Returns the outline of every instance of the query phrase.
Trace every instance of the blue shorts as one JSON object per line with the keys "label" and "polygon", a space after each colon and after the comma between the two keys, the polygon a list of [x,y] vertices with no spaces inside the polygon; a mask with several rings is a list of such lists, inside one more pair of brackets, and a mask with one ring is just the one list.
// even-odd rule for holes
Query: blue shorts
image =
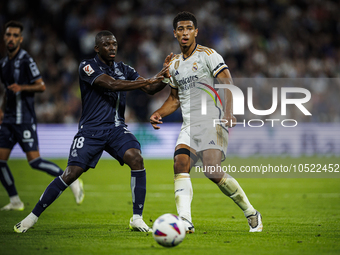
{"label": "blue shorts", "polygon": [[39,150],[37,133],[36,128],[36,124],[18,124],[2,123],[0,126],[0,148],[7,148],[12,150],[15,144],[18,142],[24,152],[35,151]]}
{"label": "blue shorts", "polygon": [[68,162],[68,166],[76,165],[82,168],[86,171],[90,168],[94,168],[98,162],[104,150],[110,154],[113,157],[118,160],[121,165],[124,165],[123,157],[126,151],[131,148],[135,148],[141,150],[140,144],[136,138],[127,128],[123,126],[119,126],[112,129],[100,130],[79,130],[75,136],[73,142],[71,146],[70,151]]}

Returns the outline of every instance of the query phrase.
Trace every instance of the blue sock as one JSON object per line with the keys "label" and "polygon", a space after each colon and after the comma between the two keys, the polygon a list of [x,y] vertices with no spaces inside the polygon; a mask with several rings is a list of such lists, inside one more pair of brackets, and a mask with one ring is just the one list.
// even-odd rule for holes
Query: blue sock
{"label": "blue sock", "polygon": [[7,161],[0,160],[0,180],[7,192],[9,196],[9,197],[18,195],[14,182],[14,179],[9,168],[7,164]]}
{"label": "blue sock", "polygon": [[135,171],[131,171],[131,187],[133,206],[133,214],[137,214],[142,215],[144,207],[145,198],[146,192],[146,172],[144,168],[143,170]]}
{"label": "blue sock", "polygon": [[35,159],[30,161],[29,163],[32,168],[43,171],[51,175],[56,177],[62,175],[63,171],[61,168],[52,162],[45,160],[39,157]]}
{"label": "blue sock", "polygon": [[59,197],[64,190],[68,187],[61,178],[62,177],[56,177],[48,186],[43,194],[40,198],[34,209],[33,208],[32,213],[38,217],[39,217],[42,212]]}

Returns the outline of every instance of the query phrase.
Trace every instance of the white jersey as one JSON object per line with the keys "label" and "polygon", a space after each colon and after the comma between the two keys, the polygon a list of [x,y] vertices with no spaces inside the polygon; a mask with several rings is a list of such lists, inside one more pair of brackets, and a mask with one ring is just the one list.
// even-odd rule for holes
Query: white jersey
{"label": "white jersey", "polygon": [[219,90],[214,88],[214,78],[221,72],[228,67],[224,62],[223,58],[214,50],[197,44],[193,52],[188,58],[184,59],[183,54],[178,55],[173,58],[170,63],[170,86],[175,89],[178,89],[178,93],[183,119],[182,129],[191,125],[206,123],[207,120],[220,119],[224,116],[222,102],[217,92]]}

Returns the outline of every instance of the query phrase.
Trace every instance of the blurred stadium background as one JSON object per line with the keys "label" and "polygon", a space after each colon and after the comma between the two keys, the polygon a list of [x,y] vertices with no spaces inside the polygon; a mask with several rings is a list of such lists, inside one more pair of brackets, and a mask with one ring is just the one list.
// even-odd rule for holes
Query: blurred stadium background
{"label": "blurred stadium background", "polygon": [[[110,30],[115,34],[119,45],[116,61],[122,61],[132,66],[144,77],[151,77],[161,69],[164,58],[171,52],[179,53],[177,42],[173,37],[172,19],[180,11],[187,10],[193,12],[198,18],[198,43],[213,48],[223,56],[234,78],[312,78],[316,82],[310,88],[312,95],[310,110],[314,116],[307,118],[296,118],[304,124],[292,135],[283,133],[278,136],[282,140],[288,137],[298,142],[299,151],[296,155],[340,155],[340,143],[337,139],[340,119],[340,86],[338,80],[340,73],[340,2],[335,0],[273,0],[260,0],[194,1],[176,0],[167,2],[155,0],[101,1],[43,0],[1,0],[0,5],[0,22],[2,35],[5,22],[13,19],[20,20],[25,26],[23,48],[27,50],[36,61],[47,85],[46,92],[36,95],[36,111],[39,124],[39,135],[42,155],[49,157],[66,157],[81,113],[81,105],[77,71],[80,60],[94,56],[93,46],[95,34],[101,30]],[[163,120],[170,125],[165,126],[161,132],[154,132],[146,122],[153,111],[159,107],[168,96],[169,88],[153,96],[149,96],[138,90],[129,92],[126,115],[126,121],[143,145],[144,155],[151,157],[171,157],[181,120],[179,111]],[[262,144],[261,141],[272,141],[277,139],[271,130],[263,131],[260,135],[253,130],[241,130],[249,135],[247,147],[253,148],[241,154],[242,149],[234,147],[245,136],[234,128],[231,134],[235,133],[234,146],[231,138],[229,150],[230,155],[248,156],[274,153],[269,144]],[[256,92],[257,109],[269,109],[266,100],[261,97],[268,94],[268,86],[258,86]],[[279,146],[275,153],[279,155],[288,150],[285,144]],[[12,157],[24,157],[18,146],[12,153]],[[5,55],[4,43],[0,40],[0,57]],[[160,145],[153,151],[147,151],[156,145]],[[2,85],[0,93],[5,92]],[[250,138],[257,137],[257,141]]]}

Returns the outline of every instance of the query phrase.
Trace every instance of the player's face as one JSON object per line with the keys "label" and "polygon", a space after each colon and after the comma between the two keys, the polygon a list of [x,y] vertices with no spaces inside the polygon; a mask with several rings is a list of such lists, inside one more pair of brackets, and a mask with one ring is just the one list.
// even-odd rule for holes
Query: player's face
{"label": "player's face", "polygon": [[112,63],[115,59],[116,53],[117,53],[118,45],[116,38],[113,36],[103,36],[101,40],[98,45],[95,46],[95,50],[99,55],[99,56],[106,64],[111,65]]}
{"label": "player's face", "polygon": [[194,25],[192,21],[178,21],[177,24],[176,30],[174,30],[174,35],[175,37],[178,41],[181,47],[190,47],[195,41],[196,35],[197,37],[198,30]]}
{"label": "player's face", "polygon": [[22,42],[23,40],[23,38],[20,31],[20,28],[14,27],[8,27],[4,35],[4,40],[6,47],[9,52],[13,52],[16,51]]}

